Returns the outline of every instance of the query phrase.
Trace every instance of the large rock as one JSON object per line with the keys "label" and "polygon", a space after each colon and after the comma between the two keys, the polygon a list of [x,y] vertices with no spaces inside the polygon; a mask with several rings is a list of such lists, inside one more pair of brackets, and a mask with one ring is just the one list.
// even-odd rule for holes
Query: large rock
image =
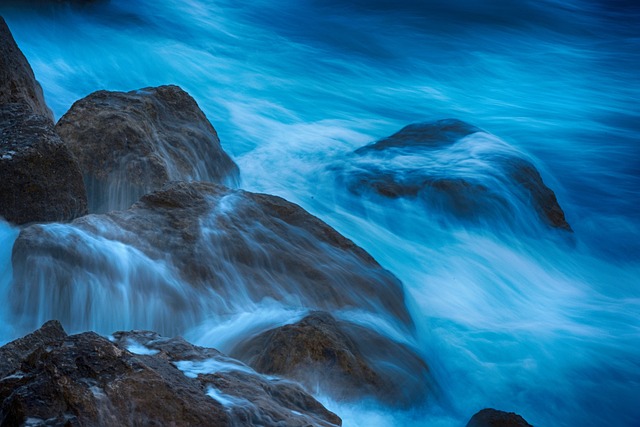
{"label": "large rock", "polygon": [[298,322],[266,331],[242,343],[231,351],[231,355],[245,362],[261,373],[281,375],[301,382],[311,389],[318,388],[337,399],[359,399],[372,396],[388,404],[403,406],[409,406],[425,400],[431,393],[434,384],[426,364],[407,346],[396,342],[368,328],[344,321],[339,321],[327,312],[313,312]]}
{"label": "large rock", "polygon": [[510,412],[506,412],[488,408],[486,408],[478,412],[471,418],[466,427],[533,427],[523,419],[520,415]]}
{"label": "large rock", "polygon": [[363,195],[376,195],[388,199],[407,198],[421,201],[430,212],[474,223],[481,223],[494,220],[512,224],[519,221],[530,226],[529,214],[548,226],[570,231],[570,227],[553,191],[546,186],[534,165],[521,154],[504,142],[474,126],[458,120],[449,119],[435,122],[409,125],[398,132],[373,144],[358,149],[342,170],[342,178],[352,192]]}
{"label": "large rock", "polygon": [[[3,372],[0,381],[0,425],[58,426],[81,425],[163,425],[186,426],[204,425],[227,426],[275,425],[290,426],[322,426],[341,425],[341,420],[296,385],[279,379],[260,376],[245,365],[229,358],[212,349],[191,348],[191,360],[178,360],[181,356],[170,351],[133,353],[127,350],[125,345],[117,345],[92,332],[68,336],[57,322],[49,322],[39,331],[0,348],[0,353],[20,363],[17,367]],[[192,373],[189,362],[197,359],[210,365],[207,372],[200,368],[201,375]],[[181,341],[180,346],[188,348],[188,343]],[[172,341],[155,336],[156,340]]]}
{"label": "large rock", "polygon": [[173,183],[162,190],[145,196],[128,210],[82,217],[69,225],[36,225],[23,229],[14,245],[12,257],[14,276],[12,304],[16,314],[40,319],[57,318],[67,325],[104,332],[134,326],[157,330],[164,334],[174,335],[210,316],[242,312],[264,300],[276,300],[279,304],[298,309],[356,309],[380,316],[406,332],[412,330],[412,322],[405,303],[402,285],[395,276],[383,268],[367,253],[329,226],[296,205],[278,197],[233,190],[210,182]]}
{"label": "large rock", "polygon": [[0,104],[0,183],[0,215],[8,221],[18,224],[35,222],[68,221],[87,213],[87,202],[85,189],[78,165],[73,156],[54,131],[50,118],[33,113],[29,106],[23,103]]}
{"label": "large rock", "polygon": [[45,103],[42,88],[36,80],[33,72],[27,60],[17,45],[4,19],[0,16],[0,105],[16,103],[24,104],[31,112],[45,117],[53,125],[53,115]]}
{"label": "large rock", "polygon": [[121,92],[98,91],[76,102],[56,125],[56,130],[77,158],[80,164],[89,197],[89,211],[98,213],[128,208],[144,194],[160,189],[168,181],[179,180],[183,181],[200,180],[235,186],[239,174],[237,166],[223,150],[215,130],[191,96],[177,86],[161,86],[155,88],[151,87],[125,93]]}

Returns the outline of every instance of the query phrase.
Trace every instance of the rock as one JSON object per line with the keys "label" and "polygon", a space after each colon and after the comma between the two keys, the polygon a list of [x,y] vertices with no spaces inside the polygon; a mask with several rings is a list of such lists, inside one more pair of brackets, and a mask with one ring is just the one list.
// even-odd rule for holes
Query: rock
{"label": "rock", "polygon": [[56,125],[56,130],[79,161],[89,196],[89,211],[98,213],[129,208],[142,195],[161,188],[168,181],[178,180],[183,181],[199,180],[230,185],[236,185],[238,178],[238,168],[222,148],[216,132],[192,97],[177,86],[161,86],[155,88],[151,87],[125,93],[121,92],[98,91],[76,102]]}
{"label": "rock", "polygon": [[299,381],[310,389],[319,389],[337,399],[359,400],[365,397],[374,397],[388,404],[407,407],[425,400],[431,393],[434,382],[425,363],[408,347],[383,336],[371,329],[348,322],[338,321],[327,312],[313,312],[298,322],[266,331],[242,343],[231,351],[231,355],[245,362],[261,373],[279,375]]}
{"label": "rock", "polygon": [[474,415],[468,423],[466,427],[533,427],[528,423],[520,416],[514,413],[501,411],[489,408],[480,411]]}
{"label": "rock", "polygon": [[488,220],[496,220],[502,223],[514,223],[521,221],[528,229],[528,219],[521,218],[523,213],[531,212],[533,217],[554,228],[572,231],[553,191],[546,186],[534,165],[506,143],[474,126],[458,120],[449,119],[435,122],[409,125],[393,135],[355,151],[355,156],[341,171],[341,178],[352,192],[361,195],[377,195],[388,199],[405,198],[418,200],[432,213],[455,218],[472,223],[482,223]]}
{"label": "rock", "polygon": [[[12,355],[22,360],[19,369],[0,379],[0,425],[60,426],[79,425],[166,425],[183,426],[204,425],[227,426],[276,425],[289,426],[328,426],[341,424],[340,418],[327,410],[298,386],[281,380],[262,377],[241,363],[206,359],[219,365],[226,363],[225,369],[202,375],[194,375],[178,369],[181,365],[170,358],[149,354],[135,354],[92,332],[68,336],[64,334],[51,340],[18,340],[23,351]],[[32,336],[50,336],[49,332],[36,331]],[[212,348],[202,354],[220,354]],[[5,346],[0,351],[13,352]]]}
{"label": "rock", "polygon": [[33,72],[27,60],[17,45],[4,19],[0,16],[0,105],[17,103],[25,105],[31,113],[45,117],[44,118],[53,125],[53,115],[45,103],[42,88],[36,80]]}
{"label": "rock", "polygon": [[2,185],[0,189],[0,215],[10,222],[21,224],[35,222],[68,221],[87,213],[87,202],[85,189],[77,162],[55,132],[49,118],[33,113],[26,104],[13,103],[0,105],[0,181]]}
{"label": "rock", "polygon": [[45,323],[41,328],[26,336],[9,343],[0,348],[0,379],[19,369],[22,361],[27,358],[34,349],[50,344],[66,337],[66,333],[58,321],[53,320]]}
{"label": "rock", "polygon": [[[145,196],[128,210],[85,216],[68,225],[45,226],[35,225],[22,230],[13,247],[12,260],[14,276],[12,302],[15,312],[25,316],[60,319],[64,325],[107,332],[115,328],[138,327],[157,330],[166,335],[175,335],[211,316],[245,311],[251,306],[266,299],[278,301],[288,307],[327,310],[340,308],[364,310],[394,321],[407,334],[414,328],[405,303],[402,285],[395,276],[383,268],[365,251],[299,206],[278,197],[235,190],[211,183],[171,183],[164,189]],[[74,301],[110,301],[110,304],[75,304]],[[32,301],[42,301],[37,313]]]}

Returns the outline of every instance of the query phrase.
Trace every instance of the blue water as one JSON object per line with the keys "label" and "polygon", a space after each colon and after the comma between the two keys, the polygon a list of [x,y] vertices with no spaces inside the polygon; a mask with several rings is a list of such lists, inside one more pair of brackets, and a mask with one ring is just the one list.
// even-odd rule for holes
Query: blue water
{"label": "blue water", "polygon": [[[219,133],[223,146],[240,165],[243,189],[280,195],[305,207],[363,247],[404,282],[418,330],[420,350],[431,367],[443,391],[440,401],[400,412],[370,403],[346,404],[321,399],[345,419],[345,425],[462,426],[475,411],[487,406],[519,413],[535,426],[639,426],[640,420],[640,180],[640,6],[634,1],[471,1],[259,0],[243,6],[231,1],[113,0],[83,7],[2,2],[0,10],[42,84],[47,102],[58,119],[76,100],[98,89],[129,90],[169,83],[180,85],[195,98]],[[527,233],[493,224],[477,227],[440,221],[409,201],[372,202],[361,200],[337,184],[333,172],[357,148],[396,131],[409,123],[456,117],[488,131],[532,160],[555,193],[575,233],[571,239],[550,231]],[[16,229],[0,224],[0,292],[10,292],[10,248]],[[207,324],[184,331],[191,340],[224,348],[226,335],[205,333]],[[247,320],[245,312],[224,326],[236,332],[272,313],[266,307]],[[0,311],[2,342],[24,333],[11,327],[11,313]],[[139,327],[132,315],[130,324],[116,326]]]}

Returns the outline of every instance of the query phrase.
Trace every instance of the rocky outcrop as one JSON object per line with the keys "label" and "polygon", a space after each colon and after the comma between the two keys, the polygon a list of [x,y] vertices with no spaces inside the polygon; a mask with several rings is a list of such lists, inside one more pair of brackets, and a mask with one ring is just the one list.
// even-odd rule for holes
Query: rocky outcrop
{"label": "rocky outcrop", "polygon": [[85,214],[87,210],[87,202],[84,184],[77,163],[70,152],[57,135],[49,118],[33,113],[25,103],[0,104],[0,183],[0,215],[10,222],[21,224],[35,222],[68,221]]}
{"label": "rocky outcrop", "polygon": [[395,342],[371,329],[348,322],[337,320],[327,312],[314,312],[297,322],[264,332],[242,343],[231,351],[232,355],[248,364],[260,373],[281,375],[301,382],[311,389],[318,388],[337,399],[361,399],[365,397],[374,397],[388,404],[402,406],[409,406],[423,401],[432,394],[433,382],[426,364],[408,346]]}
{"label": "rocky outcrop", "polygon": [[466,427],[533,427],[524,420],[521,416],[511,412],[506,412],[488,408],[486,408],[475,414],[468,423]]}
{"label": "rocky outcrop", "polygon": [[27,60],[17,45],[4,19],[0,16],[0,105],[17,103],[25,105],[30,112],[44,117],[49,122],[53,125],[53,115],[45,103],[42,88],[36,80],[33,72]]}
{"label": "rocky outcrop", "polygon": [[236,185],[239,173],[237,166],[223,150],[215,130],[191,96],[177,86],[159,86],[128,92],[98,91],[76,102],[56,125],[56,130],[79,161],[89,196],[89,211],[98,213],[129,208],[140,196],[160,188],[169,181],[186,181],[197,180]]}
{"label": "rocky outcrop", "polygon": [[458,120],[450,119],[435,122],[409,125],[393,135],[355,151],[355,155],[340,172],[341,178],[352,192],[362,195],[377,195],[388,199],[405,198],[418,200],[431,212],[475,223],[499,219],[502,223],[527,222],[521,215],[529,212],[550,227],[570,231],[570,227],[553,191],[545,185],[539,172],[531,162],[506,143],[474,126]]}
{"label": "rocky outcrop", "polygon": [[[201,368],[197,374],[189,370],[189,361],[179,360],[185,353],[173,353],[169,344],[161,352],[140,354],[131,353],[122,342],[114,343],[92,332],[67,336],[57,322],[50,322],[32,335],[16,341],[0,349],[3,354],[21,362],[19,368],[5,372],[0,380],[0,425],[58,426],[79,425],[165,425],[184,426],[205,425],[228,426],[278,425],[287,426],[323,426],[340,425],[342,421],[296,385],[279,379],[262,377],[240,362],[234,361],[212,349],[191,348],[191,362],[197,357],[211,365],[205,373]],[[147,332],[141,335],[153,336],[155,341],[172,342]],[[177,347],[189,347],[185,342],[180,341]],[[127,333],[119,333],[120,341]]]}
{"label": "rocky outcrop", "polygon": [[[97,329],[109,321],[112,328],[124,319],[172,336],[210,315],[239,311],[265,299],[275,300],[288,306],[325,310],[340,308],[365,310],[396,321],[404,330],[412,330],[412,322],[405,303],[402,285],[395,276],[383,268],[367,253],[329,226],[300,207],[279,197],[236,190],[209,183],[173,183],[162,190],[145,196],[128,210],[83,217],[66,226],[33,226],[23,229],[14,245],[12,257],[14,276],[12,302],[16,312],[46,316],[85,329]],[[113,305],[75,304],[73,309],[68,308],[73,301],[110,301]],[[31,313],[33,300],[42,301],[38,313]]]}

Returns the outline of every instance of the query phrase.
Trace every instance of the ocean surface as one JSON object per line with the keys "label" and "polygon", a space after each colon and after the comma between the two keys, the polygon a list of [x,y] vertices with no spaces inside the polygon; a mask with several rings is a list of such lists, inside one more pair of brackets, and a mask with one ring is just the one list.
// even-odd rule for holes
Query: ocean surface
{"label": "ocean surface", "polygon": [[[403,282],[418,333],[411,342],[430,365],[441,394],[409,409],[395,410],[373,402],[340,403],[320,394],[320,400],[344,419],[344,426],[462,426],[477,410],[488,407],[517,412],[535,426],[640,426],[640,6],[637,1],[378,0],[258,0],[250,2],[222,0],[114,0],[74,6],[65,3],[1,1],[0,10],[43,87],[47,102],[57,120],[79,99],[98,89],[125,91],[165,84],[178,84],[194,97],[218,132],[223,146],[241,167],[241,189],[279,195],[304,207],[364,248]],[[394,133],[408,124],[447,118],[462,119],[496,137],[469,144],[469,149],[497,141],[531,160],[556,194],[574,231],[571,236],[535,224],[525,211],[518,221],[471,224],[428,211],[410,200],[368,200],[348,192],[335,177],[335,169],[351,164],[353,150]],[[240,309],[229,317],[212,316],[180,332],[192,342],[223,349],[256,324],[278,325],[302,316],[299,308],[263,303]],[[39,307],[28,316],[9,304],[0,308],[0,342],[6,342],[40,326],[52,307]],[[0,221],[0,300],[11,299],[11,247],[20,230]],[[107,335],[117,329],[147,328],[144,317],[123,311],[116,322],[103,322],[97,313],[85,323],[63,325],[70,333],[90,328]],[[360,313],[341,313],[341,317],[367,323]],[[145,313],[144,303],[132,309]]]}

